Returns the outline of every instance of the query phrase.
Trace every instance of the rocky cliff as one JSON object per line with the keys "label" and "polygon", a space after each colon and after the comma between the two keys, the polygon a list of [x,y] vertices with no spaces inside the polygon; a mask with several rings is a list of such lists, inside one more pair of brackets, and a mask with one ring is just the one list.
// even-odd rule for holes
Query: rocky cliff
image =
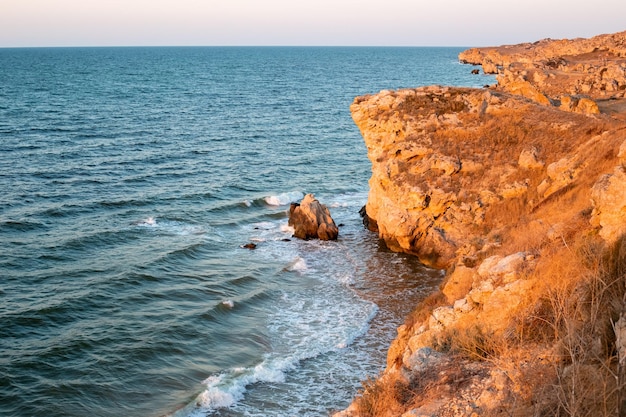
{"label": "rocky cliff", "polygon": [[618,415],[626,409],[621,403],[626,382],[619,355],[626,345],[617,330],[620,317],[625,317],[626,269],[626,166],[626,32],[587,39],[538,41],[532,44],[467,50],[459,59],[498,74],[498,85],[480,89],[432,86],[357,97],[350,109],[364,139],[373,168],[366,211],[367,223],[391,249],[414,254],[424,263],[447,271],[441,290],[424,301],[398,330],[398,336],[389,350],[386,372],[377,379],[367,382],[354,404],[340,416]]}
{"label": "rocky cliff", "polygon": [[559,40],[546,39],[537,42],[491,48],[475,48],[462,52],[459,57],[462,62],[482,66],[484,73],[497,74],[497,89],[525,96],[542,104],[559,106],[562,110],[589,113],[618,113],[622,110],[613,108],[615,98],[624,98],[626,91],[626,31],[614,34],[600,35],[589,39]]}

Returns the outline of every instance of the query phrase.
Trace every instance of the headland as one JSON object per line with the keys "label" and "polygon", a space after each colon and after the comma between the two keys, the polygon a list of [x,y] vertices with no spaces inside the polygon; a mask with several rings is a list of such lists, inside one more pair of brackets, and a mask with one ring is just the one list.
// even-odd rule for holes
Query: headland
{"label": "headland", "polygon": [[352,116],[365,141],[373,169],[364,222],[392,249],[412,254],[426,264],[447,271],[439,290],[422,302],[406,320],[389,350],[385,372],[366,383],[352,405],[337,416],[449,416],[626,415],[626,348],[626,31],[584,39],[539,41],[517,45],[470,49],[460,54],[460,62],[482,66],[483,72],[496,74],[497,83],[480,89],[432,86],[357,97],[351,107]]}

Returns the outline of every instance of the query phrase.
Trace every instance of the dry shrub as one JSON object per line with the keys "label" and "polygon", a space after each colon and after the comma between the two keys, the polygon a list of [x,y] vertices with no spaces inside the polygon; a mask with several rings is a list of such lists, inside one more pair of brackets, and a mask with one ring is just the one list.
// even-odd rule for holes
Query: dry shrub
{"label": "dry shrub", "polygon": [[387,374],[377,379],[368,379],[363,384],[363,388],[357,396],[354,403],[360,417],[396,417],[430,402],[435,401],[454,394],[469,385],[475,376],[479,375],[484,378],[487,374],[481,369],[467,369],[464,365],[464,358],[457,357],[411,372],[407,372],[404,377],[399,373]]}
{"label": "dry shrub", "polygon": [[376,378],[369,378],[362,383],[363,389],[358,393],[354,402],[359,413],[359,417],[390,417],[400,415],[405,409],[408,402],[414,397],[414,393],[410,391],[409,383],[397,373],[392,374],[386,374],[382,377]]}
{"label": "dry shrub", "polygon": [[[560,244],[543,246],[534,274],[526,279],[534,279],[538,285],[519,308],[509,329],[501,334],[489,333],[477,323],[458,324],[457,328],[444,331],[433,343],[434,347],[451,355],[452,368],[442,373],[441,367],[429,367],[404,377],[399,374],[387,374],[381,379],[367,380],[355,403],[361,416],[396,416],[446,395],[455,395],[443,390],[466,383],[468,375],[463,373],[461,363],[478,360],[489,367],[505,372],[515,393],[503,413],[522,416],[626,416],[624,405],[625,378],[618,368],[616,341],[613,325],[626,309],[626,237],[609,248],[594,232],[564,233]],[[406,323],[410,328],[424,322],[435,307],[446,304],[444,294],[437,292],[428,297],[410,316]]]}
{"label": "dry shrub", "polygon": [[613,416],[626,415],[626,409],[619,411],[620,393],[625,381],[620,380],[617,364],[614,324],[624,310],[624,299],[626,292],[626,238],[607,248],[596,236],[582,234],[578,240],[549,257],[550,262],[538,269],[544,278],[545,287],[526,318],[518,317],[517,330],[523,340],[534,340],[555,345],[553,358],[556,378],[548,394],[538,399],[543,415],[574,416]]}
{"label": "dry shrub", "polygon": [[498,335],[486,332],[483,328],[476,324],[466,327],[457,326],[457,327],[444,330],[433,342],[433,347],[438,351],[451,353],[458,357],[476,361],[492,360],[500,356],[507,347],[507,343],[505,339]]}

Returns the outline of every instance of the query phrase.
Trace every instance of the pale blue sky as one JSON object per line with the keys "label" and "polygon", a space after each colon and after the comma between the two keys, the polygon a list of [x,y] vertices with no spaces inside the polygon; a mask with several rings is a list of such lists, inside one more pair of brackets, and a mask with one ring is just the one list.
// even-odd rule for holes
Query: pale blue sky
{"label": "pale blue sky", "polygon": [[587,37],[626,30],[626,0],[527,0],[521,2],[486,0],[223,0],[0,0],[0,47],[43,46],[202,45],[300,45],[471,46],[499,45],[532,41],[548,37],[555,38]]}

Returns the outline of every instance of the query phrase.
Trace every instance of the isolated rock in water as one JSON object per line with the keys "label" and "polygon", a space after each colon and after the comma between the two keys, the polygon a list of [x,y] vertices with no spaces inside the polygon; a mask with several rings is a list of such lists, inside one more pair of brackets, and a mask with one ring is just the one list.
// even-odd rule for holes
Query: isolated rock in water
{"label": "isolated rock in water", "polygon": [[294,228],[294,236],[305,240],[314,238],[318,238],[322,240],[336,240],[338,235],[338,229],[327,207],[314,198],[314,194],[307,194],[300,203],[292,203],[290,209],[290,215],[288,224]]}

